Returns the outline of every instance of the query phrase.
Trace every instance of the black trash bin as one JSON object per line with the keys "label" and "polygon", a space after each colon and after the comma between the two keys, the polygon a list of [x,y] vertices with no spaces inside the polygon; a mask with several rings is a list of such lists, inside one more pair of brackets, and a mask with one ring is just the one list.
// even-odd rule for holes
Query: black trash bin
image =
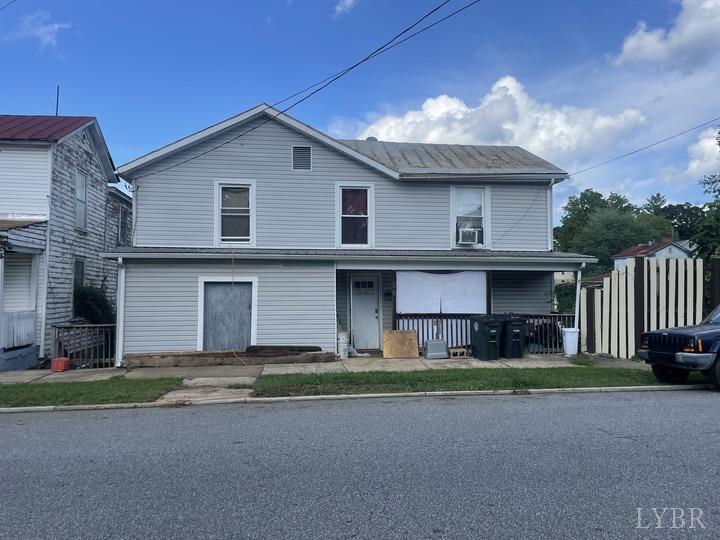
{"label": "black trash bin", "polygon": [[481,360],[491,360],[498,359],[500,355],[501,338],[503,323],[502,318],[492,315],[478,315],[470,317],[471,337],[471,351],[473,356]]}
{"label": "black trash bin", "polygon": [[501,345],[501,356],[504,358],[523,358],[525,353],[526,331],[526,318],[512,314],[504,315]]}

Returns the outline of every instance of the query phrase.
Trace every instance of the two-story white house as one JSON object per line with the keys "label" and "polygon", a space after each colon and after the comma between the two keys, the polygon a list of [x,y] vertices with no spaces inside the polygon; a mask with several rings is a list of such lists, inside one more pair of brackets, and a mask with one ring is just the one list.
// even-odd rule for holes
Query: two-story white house
{"label": "two-story white house", "polygon": [[100,253],[113,247],[126,236],[125,243],[129,243],[130,197],[120,193],[109,195],[108,182],[117,183],[112,160],[95,117],[0,115],[0,371],[34,366],[39,358],[51,356],[53,326],[74,319],[73,295],[78,286],[91,285],[104,288],[110,300],[114,300],[117,277],[116,262],[100,258]]}
{"label": "two-story white house", "polygon": [[134,245],[105,254],[119,263],[118,354],[243,349],[249,345],[312,345],[335,352],[338,332],[347,330],[356,349],[381,350],[383,330],[395,328],[399,319],[411,315],[505,312],[542,314],[551,312],[554,271],[576,271],[593,258],[552,251],[552,187],[569,176],[561,169],[518,147],[396,143],[367,140],[337,140],[263,104],[126,163],[116,172],[133,185]]}

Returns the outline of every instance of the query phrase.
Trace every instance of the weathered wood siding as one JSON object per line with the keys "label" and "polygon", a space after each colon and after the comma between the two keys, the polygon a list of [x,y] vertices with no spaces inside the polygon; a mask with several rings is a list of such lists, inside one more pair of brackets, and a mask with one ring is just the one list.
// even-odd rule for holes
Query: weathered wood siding
{"label": "weathered wood siding", "polygon": [[[390,249],[450,249],[453,239],[451,220],[450,187],[447,183],[401,182],[394,180],[347,156],[277,122],[270,122],[232,142],[227,141],[256,126],[251,122],[177,153],[136,172],[141,177],[136,185],[137,225],[135,240],[137,246],[206,247],[214,246],[214,179],[254,181],[256,185],[256,246],[271,248],[331,248],[336,246],[336,182],[367,182],[375,185],[375,247]],[[490,192],[493,249],[548,250],[547,186],[493,184]],[[312,171],[291,171],[291,146],[312,145]],[[164,169],[206,151],[207,154],[168,170]],[[226,142],[225,146],[211,151],[214,146]],[[513,226],[521,218],[522,223]]]}
{"label": "weathered wood siding", "polygon": [[48,199],[50,180],[50,146],[38,146],[4,145],[0,144],[0,216],[24,215],[41,216],[48,216]]}
{"label": "weathered wood siding", "polygon": [[553,272],[514,271],[493,271],[492,276],[492,313],[547,314],[551,312],[553,295]]}
{"label": "weathered wood siding", "polygon": [[126,261],[126,283],[124,349],[125,353],[196,351],[198,330],[198,276],[258,277],[257,343],[261,345],[317,345],[328,351],[335,351],[335,270],[332,262],[296,263],[265,262],[217,261]]}

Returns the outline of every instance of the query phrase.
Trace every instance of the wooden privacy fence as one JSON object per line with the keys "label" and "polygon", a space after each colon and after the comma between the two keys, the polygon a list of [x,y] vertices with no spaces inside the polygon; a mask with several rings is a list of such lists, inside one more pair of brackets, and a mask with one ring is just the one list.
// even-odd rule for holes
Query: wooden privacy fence
{"label": "wooden privacy fence", "polygon": [[593,353],[603,353],[622,358],[631,358],[635,353],[640,335],[644,331],[670,327],[698,324],[702,319],[704,282],[703,261],[699,259],[660,259],[640,257],[628,260],[626,267],[612,271],[608,277],[604,277],[602,286],[582,288],[580,298],[580,320],[581,350]]}

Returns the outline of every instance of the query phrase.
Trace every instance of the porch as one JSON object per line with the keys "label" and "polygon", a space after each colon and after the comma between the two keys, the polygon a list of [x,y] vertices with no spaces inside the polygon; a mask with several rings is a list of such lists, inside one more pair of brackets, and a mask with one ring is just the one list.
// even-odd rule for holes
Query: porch
{"label": "porch", "polygon": [[357,350],[378,353],[383,349],[383,332],[387,330],[416,330],[420,351],[427,340],[440,337],[461,355],[470,345],[470,316],[480,314],[499,314],[512,313],[527,318],[526,347],[528,354],[549,355],[563,353],[562,328],[575,326],[575,315],[552,313],[553,293],[553,272],[545,270],[444,270],[438,271],[374,270],[364,269],[342,269],[336,271],[336,304],[338,332],[348,332],[350,344]]}

